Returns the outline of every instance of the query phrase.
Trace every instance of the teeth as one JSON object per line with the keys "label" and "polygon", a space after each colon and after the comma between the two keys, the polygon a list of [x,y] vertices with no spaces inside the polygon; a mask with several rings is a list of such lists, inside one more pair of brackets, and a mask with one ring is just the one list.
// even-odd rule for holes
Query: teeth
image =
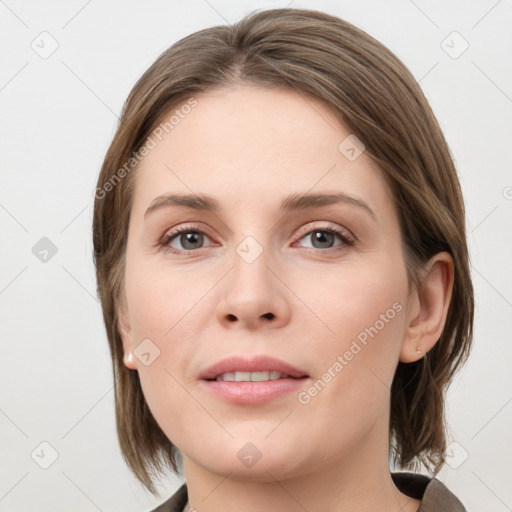
{"label": "teeth", "polygon": [[261,381],[276,380],[280,378],[290,378],[287,374],[283,374],[277,371],[262,371],[258,372],[235,372],[225,373],[219,376],[214,380],[221,381],[231,381],[238,382],[257,381]]}

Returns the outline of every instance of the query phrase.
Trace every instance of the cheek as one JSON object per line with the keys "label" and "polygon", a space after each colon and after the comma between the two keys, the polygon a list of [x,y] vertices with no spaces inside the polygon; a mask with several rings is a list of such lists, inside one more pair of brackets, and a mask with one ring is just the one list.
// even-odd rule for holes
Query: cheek
{"label": "cheek", "polygon": [[[202,324],[199,318],[201,309],[200,299],[208,290],[209,285],[196,274],[194,279],[190,280],[190,272],[186,273],[179,269],[164,269],[142,264],[137,266],[126,265],[126,293],[129,298],[130,321],[136,354],[139,358],[138,365],[138,372],[142,389],[148,405],[157,422],[169,438],[178,440],[186,438],[190,424],[204,424],[205,420],[204,410],[195,402],[186,388],[189,384],[184,374],[195,347],[194,343],[200,333]],[[174,411],[181,411],[178,417]]]}
{"label": "cheek", "polygon": [[131,299],[129,306],[132,329],[137,335],[163,341],[171,337],[174,329],[180,327],[179,323],[195,306],[205,292],[197,275],[191,280],[190,275],[179,268],[167,268],[161,265],[134,262],[131,266],[127,264],[126,277],[126,293]]}
{"label": "cheek", "polygon": [[369,331],[376,335],[375,327],[381,339],[380,346],[394,338],[391,334],[400,332],[402,315],[399,313],[405,310],[405,301],[407,297],[407,280],[404,266],[399,262],[393,262],[387,259],[380,261],[376,258],[371,264],[350,264],[322,274],[312,272],[302,274],[294,289],[298,296],[303,297],[308,307],[303,311],[315,318],[322,335],[320,339],[325,340],[327,346],[334,346],[341,350],[345,345],[358,336],[364,341],[365,336],[370,336]]}
{"label": "cheek", "polygon": [[306,391],[299,402],[319,411],[331,408],[342,417],[350,410],[354,424],[365,422],[388,407],[388,396],[399,356],[404,330],[407,293],[407,281],[405,268],[399,264],[376,262],[375,265],[359,266],[354,265],[339,272],[330,273],[329,279],[316,279],[317,287],[311,285],[316,280],[309,276],[305,276],[301,293],[308,298],[308,305],[313,304],[311,308],[317,315],[315,321],[323,335],[309,341],[307,352],[316,354],[316,381],[313,387]]}

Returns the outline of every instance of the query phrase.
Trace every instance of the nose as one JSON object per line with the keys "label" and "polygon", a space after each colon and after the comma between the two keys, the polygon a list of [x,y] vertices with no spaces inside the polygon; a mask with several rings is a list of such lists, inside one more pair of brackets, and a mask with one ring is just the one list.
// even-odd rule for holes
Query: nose
{"label": "nose", "polygon": [[232,268],[224,280],[221,290],[221,296],[217,310],[218,320],[228,328],[236,328],[255,329],[269,327],[281,327],[289,321],[290,315],[290,306],[287,294],[288,290],[280,273],[279,267],[266,252],[262,251],[255,259],[244,257],[243,251],[234,255]]}

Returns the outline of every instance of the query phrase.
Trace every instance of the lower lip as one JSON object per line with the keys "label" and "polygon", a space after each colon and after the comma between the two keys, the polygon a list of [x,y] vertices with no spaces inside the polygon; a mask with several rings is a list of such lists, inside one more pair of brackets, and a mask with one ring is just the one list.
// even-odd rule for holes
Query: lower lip
{"label": "lower lip", "polygon": [[237,404],[260,404],[267,403],[290,392],[297,392],[309,378],[303,377],[294,379],[290,378],[265,381],[238,382],[230,381],[215,381],[201,380],[202,385],[211,393],[222,400]]}

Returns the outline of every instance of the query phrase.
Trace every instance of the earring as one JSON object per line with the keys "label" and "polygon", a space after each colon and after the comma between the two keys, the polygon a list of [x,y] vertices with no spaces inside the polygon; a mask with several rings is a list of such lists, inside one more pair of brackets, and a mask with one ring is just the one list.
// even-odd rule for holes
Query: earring
{"label": "earring", "polygon": [[420,347],[418,345],[416,352],[418,353],[416,354],[421,354],[421,352],[422,352]]}
{"label": "earring", "polygon": [[125,364],[131,364],[133,361],[133,353],[131,352],[129,352],[128,355],[125,356]]}

